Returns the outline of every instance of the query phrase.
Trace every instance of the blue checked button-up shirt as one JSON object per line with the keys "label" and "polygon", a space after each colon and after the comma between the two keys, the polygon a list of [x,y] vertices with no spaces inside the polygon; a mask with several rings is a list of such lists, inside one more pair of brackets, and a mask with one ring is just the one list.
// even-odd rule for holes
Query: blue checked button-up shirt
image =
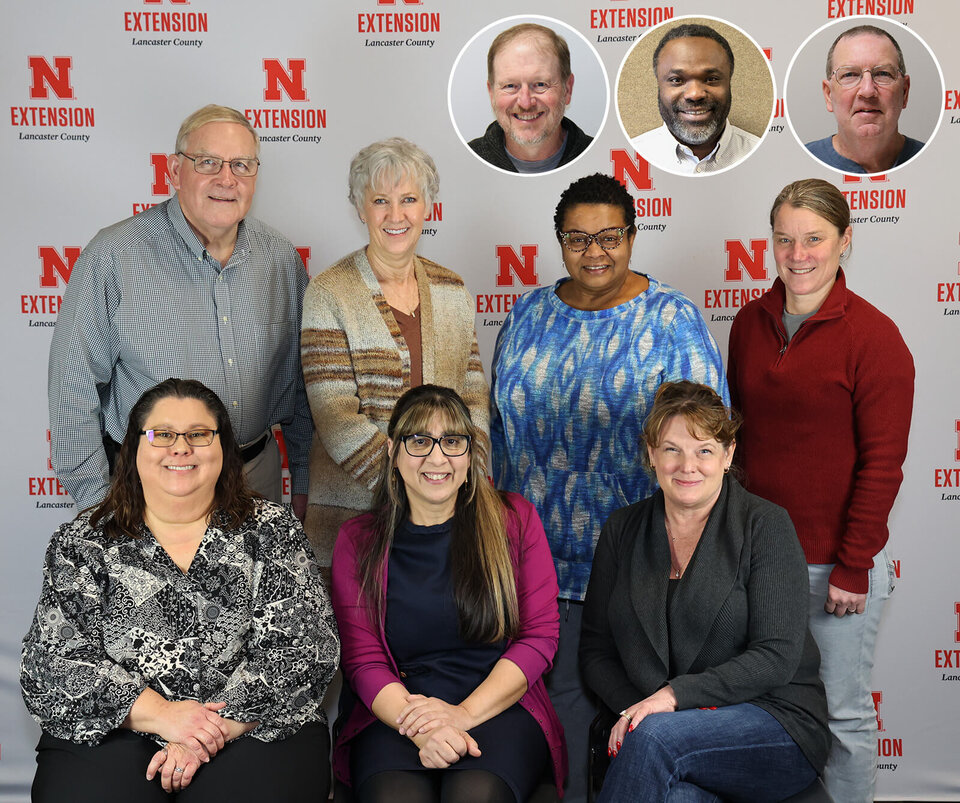
{"label": "blue checked button-up shirt", "polygon": [[250,216],[240,222],[235,250],[225,267],[206,253],[175,198],[100,231],[82,252],[70,275],[51,344],[48,383],[52,462],[58,477],[81,509],[101,502],[108,486],[108,466],[101,439],[104,432],[119,443],[124,438],[130,409],[147,389],[169,377],[198,379],[218,394],[228,410],[240,443],[252,442],[272,424],[281,424],[289,456],[293,493],[306,493],[312,425],[300,367],[299,334],[306,272],[292,244],[278,232]]}

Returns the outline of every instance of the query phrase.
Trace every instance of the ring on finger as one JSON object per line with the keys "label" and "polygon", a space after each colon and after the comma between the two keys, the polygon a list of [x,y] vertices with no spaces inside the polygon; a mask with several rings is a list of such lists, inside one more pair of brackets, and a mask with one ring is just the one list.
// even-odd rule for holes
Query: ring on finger
{"label": "ring on finger", "polygon": [[619,713],[619,717],[623,718],[632,719],[632,716],[628,713],[626,709],[624,709]]}
{"label": "ring on finger", "polygon": [[185,771],[185,767],[174,767],[174,772],[178,773],[182,773]]}

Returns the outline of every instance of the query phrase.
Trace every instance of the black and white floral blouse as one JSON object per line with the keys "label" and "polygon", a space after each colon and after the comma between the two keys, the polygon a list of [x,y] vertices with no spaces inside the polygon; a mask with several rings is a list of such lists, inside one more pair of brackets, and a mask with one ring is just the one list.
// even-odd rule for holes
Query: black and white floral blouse
{"label": "black and white floral blouse", "polygon": [[46,552],[42,589],[34,620],[22,646],[21,681],[23,697],[32,716],[51,736],[93,744],[121,725],[139,694],[148,686],[169,700],[227,701],[220,715],[243,722],[261,722],[249,735],[266,742],[287,738],[308,721],[324,720],[321,700],[339,661],[339,641],[331,605],[301,525],[284,506],[262,500],[241,528],[232,532],[210,524],[187,573],[181,571],[145,526],[139,539],[106,539],[101,530],[91,529],[87,514],[58,528]]}

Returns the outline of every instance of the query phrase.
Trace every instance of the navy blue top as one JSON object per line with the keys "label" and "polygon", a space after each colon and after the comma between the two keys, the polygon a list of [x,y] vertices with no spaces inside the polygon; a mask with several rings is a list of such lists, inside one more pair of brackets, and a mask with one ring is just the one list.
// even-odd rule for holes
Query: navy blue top
{"label": "navy blue top", "polygon": [[[460,635],[451,571],[451,520],[436,526],[419,526],[406,522],[396,532],[388,561],[385,625],[387,642],[408,692],[437,697],[458,705],[482,683],[506,649],[507,641],[484,643],[465,641]],[[481,757],[465,756],[448,769],[481,770],[495,774],[509,785],[519,802],[527,800],[549,769],[549,751],[539,723],[517,702],[498,715],[470,729],[482,750]],[[378,720],[357,735],[351,753],[351,777],[356,788],[378,772],[423,770],[415,744]]]}
{"label": "navy blue top", "polygon": [[419,526],[407,522],[396,532],[389,558],[385,626],[387,641],[408,691],[459,703],[485,679],[506,648],[505,640],[493,644],[464,641],[460,636],[450,562],[451,520],[436,526]]}
{"label": "navy blue top", "polygon": [[[863,174],[868,173],[861,165],[839,154],[835,149],[832,143],[832,134],[823,139],[806,143],[805,146],[814,157],[827,165],[844,171],[849,174]],[[904,144],[892,167],[896,167],[903,164],[916,156],[926,143],[905,136]]]}

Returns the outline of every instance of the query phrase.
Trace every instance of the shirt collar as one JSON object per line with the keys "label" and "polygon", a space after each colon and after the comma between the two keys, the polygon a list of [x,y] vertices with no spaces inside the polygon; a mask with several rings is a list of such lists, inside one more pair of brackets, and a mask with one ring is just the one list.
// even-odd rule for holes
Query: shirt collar
{"label": "shirt collar", "polygon": [[[179,202],[179,198],[176,194],[167,205],[167,213],[171,223],[183,241],[190,253],[199,261],[203,261],[207,255],[207,251],[185,217]],[[245,258],[249,252],[249,242],[244,219],[238,225],[237,240],[232,254],[228,264],[232,263],[239,259]]]}
{"label": "shirt collar", "polygon": [[730,125],[725,121],[723,131],[714,149],[704,159],[699,159],[692,151],[689,147],[676,140],[676,155],[678,162],[688,161],[696,164],[702,162],[714,161],[719,153],[726,148],[732,136],[732,130]]}

